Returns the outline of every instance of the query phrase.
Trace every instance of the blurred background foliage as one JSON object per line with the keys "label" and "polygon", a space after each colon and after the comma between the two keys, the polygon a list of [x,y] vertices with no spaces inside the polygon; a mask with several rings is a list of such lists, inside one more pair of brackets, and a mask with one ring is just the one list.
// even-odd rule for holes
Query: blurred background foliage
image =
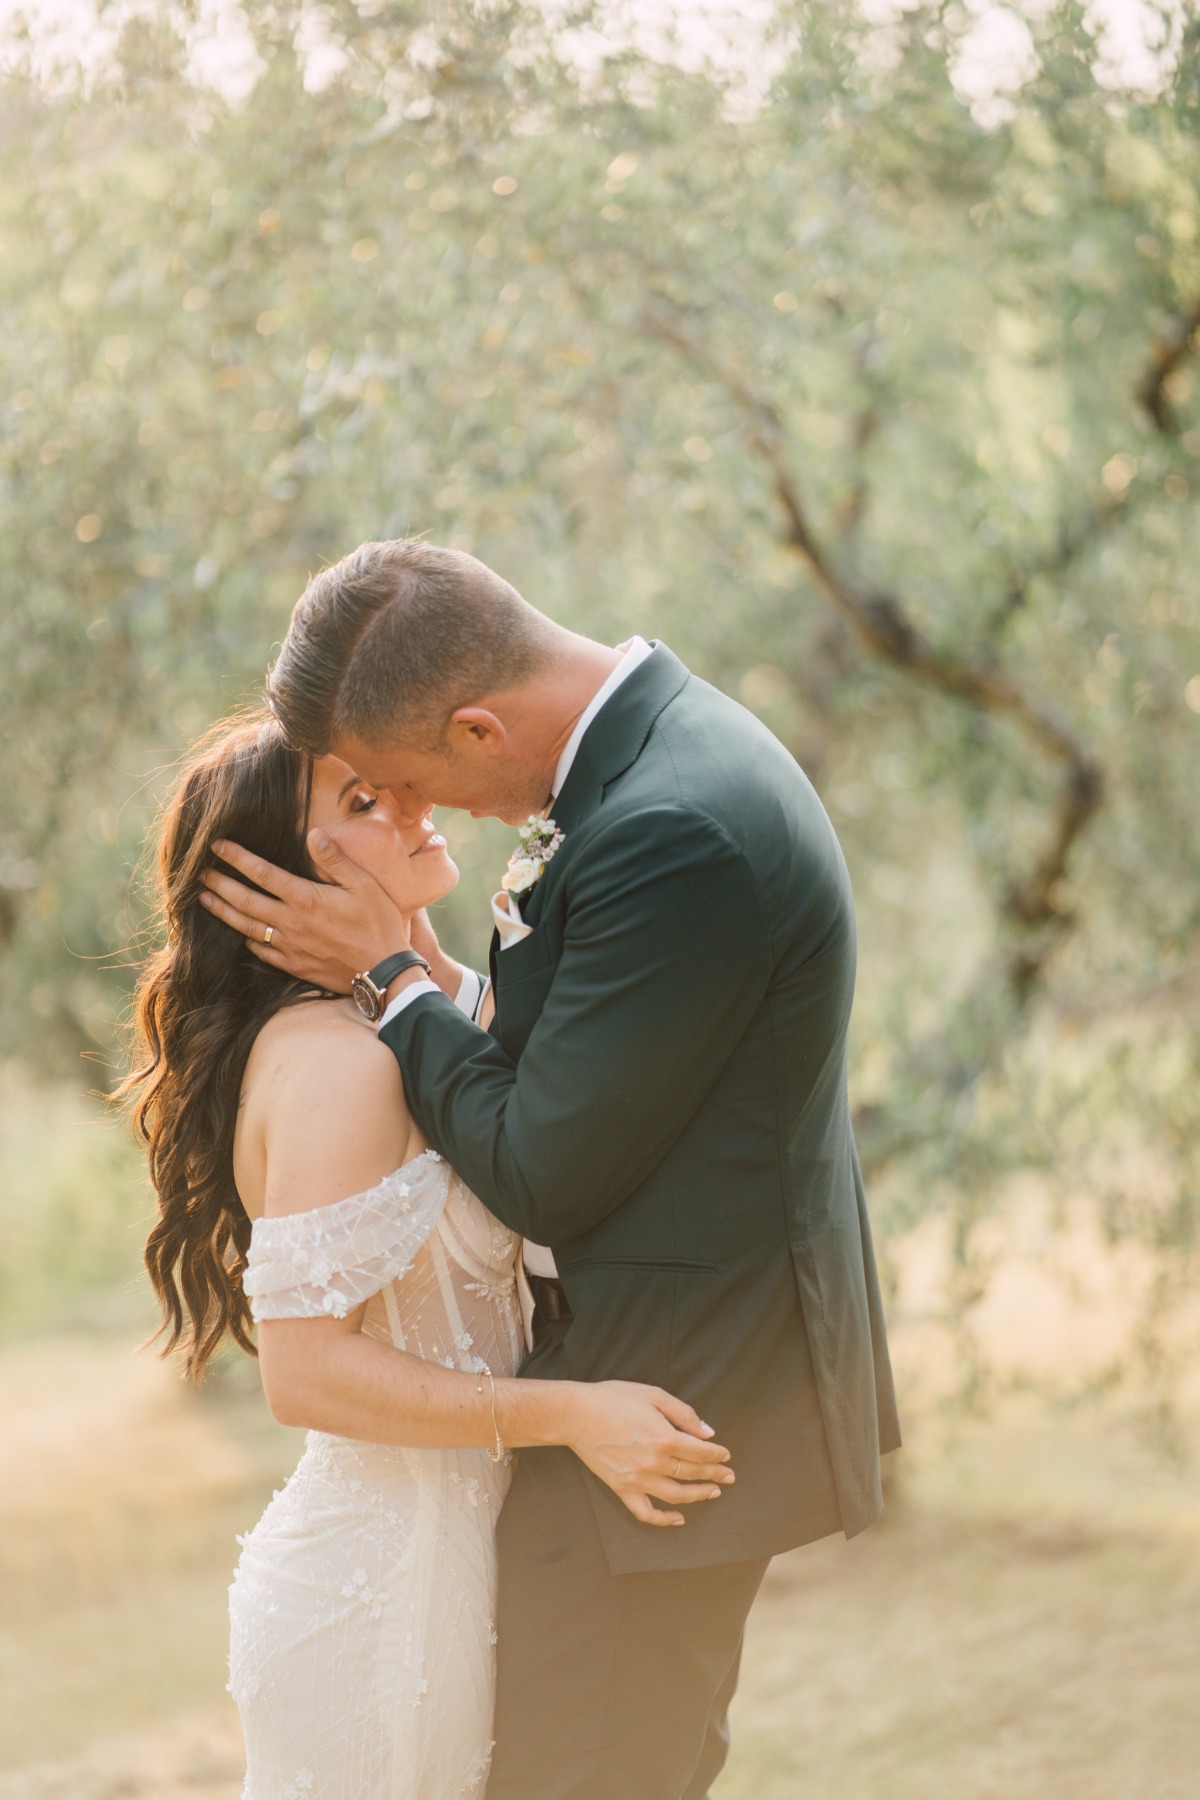
{"label": "blurred background foliage", "polygon": [[[979,1227],[1000,1217],[1014,1181],[1040,1171],[1062,1217],[1080,1202],[1109,1240],[1137,1239],[1153,1268],[1131,1354],[1150,1370],[1169,1364],[1173,1296],[1194,1286],[1200,1096],[1200,857],[1195,769],[1200,737],[1200,384],[1192,361],[1200,319],[1200,30],[1188,11],[1170,27],[1154,81],[1130,89],[1105,68],[1094,19],[1073,2],[1030,9],[1022,80],[972,95],[960,72],[973,14],[927,0],[895,12],[800,0],[747,14],[747,43],[722,60],[670,55],[604,33],[601,7],[441,0],[245,0],[252,70],[236,95],[193,78],[190,8],[99,9],[114,24],[108,55],[82,79],[47,81],[14,43],[0,106],[0,785],[0,1052],[45,1075],[110,1085],[146,901],[135,869],[178,752],[211,718],[255,690],[308,572],[365,538],[419,532],[475,551],[556,618],[606,641],[652,633],[761,715],[811,774],[845,845],[859,899],[863,959],[853,1073],[860,1137],[885,1238],[947,1220],[954,1252],[944,1305],[963,1330],[988,1281]],[[505,833],[450,821],[465,880],[441,916],[451,946],[479,957],[491,878],[507,853]],[[60,1239],[75,1226],[42,1195]],[[16,1256],[29,1233],[2,1227]]]}

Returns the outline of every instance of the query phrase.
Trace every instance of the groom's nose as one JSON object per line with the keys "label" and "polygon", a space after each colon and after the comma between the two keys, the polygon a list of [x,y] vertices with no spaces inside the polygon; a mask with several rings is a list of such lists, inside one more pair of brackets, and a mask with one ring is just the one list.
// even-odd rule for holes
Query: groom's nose
{"label": "groom's nose", "polygon": [[418,824],[431,809],[432,802],[413,789],[407,786],[389,789],[401,823],[408,824]]}

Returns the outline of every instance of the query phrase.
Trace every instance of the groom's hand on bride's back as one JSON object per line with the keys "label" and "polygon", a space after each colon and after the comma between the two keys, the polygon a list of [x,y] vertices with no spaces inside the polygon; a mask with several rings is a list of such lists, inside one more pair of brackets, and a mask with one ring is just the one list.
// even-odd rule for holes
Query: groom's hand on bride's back
{"label": "groom's hand on bride's back", "polygon": [[348,993],[355,973],[369,969],[391,953],[410,947],[403,920],[395,904],[375,879],[350,859],[323,831],[309,833],[308,849],[322,880],[313,882],[289,873],[235,844],[221,839],[213,845],[214,854],[246,880],[242,881],[216,868],[205,872],[206,891],[200,898],[208,910],[245,937],[259,959],[328,991]]}

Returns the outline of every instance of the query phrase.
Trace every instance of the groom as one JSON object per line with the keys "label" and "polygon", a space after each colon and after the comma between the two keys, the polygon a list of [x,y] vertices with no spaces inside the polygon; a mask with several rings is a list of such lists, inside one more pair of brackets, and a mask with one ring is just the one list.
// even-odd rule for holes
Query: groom
{"label": "groom", "polygon": [[900,1442],[877,1278],[847,1100],[846,1044],[855,972],[855,930],[848,876],[830,823],[800,768],[758,720],[695,676],[661,643],[610,649],[560,628],[472,556],[419,542],[368,543],[309,582],[270,680],[271,700],[292,741],[317,755],[332,750],[417,817],[437,803],[520,824],[533,814],[553,816],[497,900],[491,963],[497,1013],[487,1033],[430,982],[416,957],[394,977],[386,964],[409,947],[383,890],[318,837],[312,854],[331,886],[301,884],[242,852],[229,857],[265,894],[214,876],[220,914],[248,934],[265,958],[334,990],[357,989],[402,1068],[408,1101],[429,1139],[500,1219],[524,1236],[538,1318],[528,1375],[657,1383],[692,1403],[730,1449],[738,1483],[670,1530],[639,1522],[564,1449],[522,1451],[500,1521],[498,1738],[487,1800],[701,1800],[722,1765],[744,1622],[771,1555],[836,1531],[858,1533],[881,1511],[879,1456]]}

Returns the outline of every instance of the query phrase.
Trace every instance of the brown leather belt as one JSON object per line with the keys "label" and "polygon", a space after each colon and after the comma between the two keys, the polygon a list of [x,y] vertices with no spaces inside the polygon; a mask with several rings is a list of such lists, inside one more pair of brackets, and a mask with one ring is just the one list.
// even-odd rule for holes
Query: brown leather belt
{"label": "brown leather belt", "polygon": [[543,1323],[569,1321],[574,1317],[560,1280],[526,1272],[526,1277],[535,1303],[537,1318]]}

